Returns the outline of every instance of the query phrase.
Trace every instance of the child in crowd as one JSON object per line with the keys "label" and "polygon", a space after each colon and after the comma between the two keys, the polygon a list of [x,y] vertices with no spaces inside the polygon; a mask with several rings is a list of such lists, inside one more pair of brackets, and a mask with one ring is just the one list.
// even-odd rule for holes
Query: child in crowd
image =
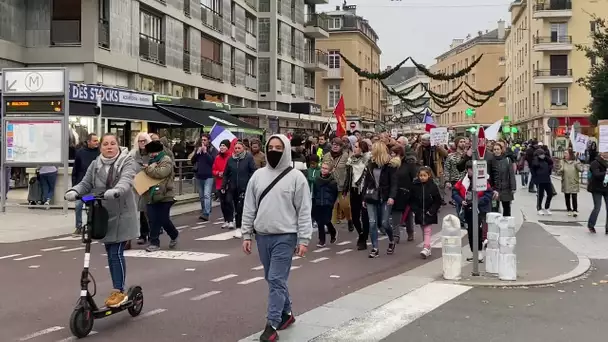
{"label": "child in crowd", "polygon": [[425,166],[419,169],[417,178],[413,182],[412,188],[410,192],[411,200],[410,204],[415,218],[415,224],[420,225],[422,229],[424,238],[423,249],[419,254],[425,259],[431,256],[431,238],[432,230],[431,226],[438,223],[438,213],[442,204],[442,200],[438,186],[432,179],[432,171],[429,167]]}
{"label": "child in crowd", "polygon": [[310,155],[309,158],[309,166],[305,173],[310,189],[312,195],[313,187],[313,186],[317,177],[318,177],[320,173],[319,162],[319,157],[316,155]]}
{"label": "child in crowd", "polygon": [[[473,219],[473,214],[478,214],[478,248],[479,252],[478,256],[479,262],[484,262],[484,252],[483,250],[485,237],[484,236],[484,228],[487,213],[491,211],[493,191],[488,181],[486,190],[477,192],[478,200],[478,207],[475,211],[472,206],[473,195],[472,186],[473,168],[472,161],[467,161],[466,166],[467,173],[454,185],[452,192],[452,198],[462,209],[467,226],[468,236],[468,241],[472,252],[473,250]],[[467,261],[472,261],[472,258],[467,258]]]}
{"label": "child in crowd", "polygon": [[333,208],[338,196],[338,191],[337,184],[331,172],[331,165],[328,163],[323,163],[321,166],[320,176],[315,179],[312,192],[313,203],[312,212],[313,217],[318,226],[319,243],[316,246],[320,248],[325,247],[326,241],[326,233],[325,228],[326,226],[331,238],[330,243],[335,243],[337,239],[337,232],[331,221]]}

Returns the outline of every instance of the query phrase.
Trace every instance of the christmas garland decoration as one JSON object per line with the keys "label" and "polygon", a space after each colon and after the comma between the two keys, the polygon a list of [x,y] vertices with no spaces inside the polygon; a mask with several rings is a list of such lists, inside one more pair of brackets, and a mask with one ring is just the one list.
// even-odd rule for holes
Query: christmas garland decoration
{"label": "christmas garland decoration", "polygon": [[452,80],[466,75],[471,72],[474,67],[478,64],[483,56],[482,53],[478,58],[473,61],[470,65],[463,69],[455,73],[451,74],[446,74],[442,72],[434,73],[427,68],[423,65],[416,62],[414,59],[410,59],[416,68],[428,77],[434,80],[439,80],[443,81]]}
{"label": "christmas garland decoration", "polygon": [[340,53],[339,54],[340,56],[345,63],[351,68],[360,76],[365,78],[369,80],[383,80],[389,77],[402,67],[407,61],[411,60],[411,57],[406,58],[394,67],[390,69],[383,72],[376,73],[372,73],[362,69],[357,66]]}

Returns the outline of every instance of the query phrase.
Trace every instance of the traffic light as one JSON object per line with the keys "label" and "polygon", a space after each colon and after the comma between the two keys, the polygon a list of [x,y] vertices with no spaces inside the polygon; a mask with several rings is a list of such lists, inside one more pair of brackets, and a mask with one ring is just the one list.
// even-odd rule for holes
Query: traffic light
{"label": "traffic light", "polygon": [[465,111],[465,113],[467,117],[471,117],[475,116],[475,109],[471,108],[467,108]]}

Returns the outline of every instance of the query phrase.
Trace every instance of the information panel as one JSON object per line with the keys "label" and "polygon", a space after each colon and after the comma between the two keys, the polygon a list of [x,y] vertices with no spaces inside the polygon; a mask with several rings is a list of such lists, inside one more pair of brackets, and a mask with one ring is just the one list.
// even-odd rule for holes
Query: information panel
{"label": "information panel", "polygon": [[27,120],[22,121],[16,120],[6,120],[6,132],[5,130],[6,141],[5,154],[7,162],[20,163],[50,163],[61,164],[62,160],[62,135],[63,125],[62,121],[56,120]]}
{"label": "information panel", "polygon": [[55,99],[50,100],[46,99],[30,99],[26,100],[19,100],[5,101],[5,113],[9,114],[14,113],[59,113],[63,112],[63,101]]}

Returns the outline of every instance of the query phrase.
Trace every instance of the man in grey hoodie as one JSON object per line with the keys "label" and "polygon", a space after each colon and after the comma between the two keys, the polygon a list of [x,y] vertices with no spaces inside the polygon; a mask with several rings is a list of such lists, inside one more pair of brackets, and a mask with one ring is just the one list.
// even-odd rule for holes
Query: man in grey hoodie
{"label": "man in grey hoodie", "polygon": [[269,139],[266,146],[266,155],[267,165],[253,173],[246,190],[242,218],[243,251],[247,254],[251,254],[254,229],[260,259],[264,267],[264,275],[269,287],[267,318],[268,322],[260,338],[261,342],[278,340],[277,330],[283,330],[295,322],[287,285],[294,249],[299,257],[304,255],[312,235],[311,208],[311,195],[306,178],[302,172],[291,170],[281,179],[276,184],[260,202],[260,196],[277,177],[289,167],[292,167],[291,146],[289,139],[285,135],[275,134]]}

